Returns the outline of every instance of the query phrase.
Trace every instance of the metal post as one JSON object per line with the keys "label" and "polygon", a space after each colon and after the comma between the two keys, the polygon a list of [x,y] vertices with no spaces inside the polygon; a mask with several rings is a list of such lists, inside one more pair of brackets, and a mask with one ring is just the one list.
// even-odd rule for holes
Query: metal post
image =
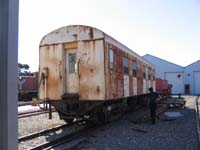
{"label": "metal post", "polygon": [[52,119],[52,113],[51,102],[49,100],[49,119]]}
{"label": "metal post", "polygon": [[180,100],[181,96],[181,74],[179,74],[177,75],[178,81],[178,97]]}
{"label": "metal post", "polygon": [[0,149],[3,150],[17,150],[18,148],[18,140],[17,105],[17,59],[18,37],[18,9],[19,1],[17,0],[1,0],[0,3],[0,137],[1,135],[0,142]]}
{"label": "metal post", "polygon": [[45,94],[44,105],[44,109],[47,110],[47,78],[45,76]]}

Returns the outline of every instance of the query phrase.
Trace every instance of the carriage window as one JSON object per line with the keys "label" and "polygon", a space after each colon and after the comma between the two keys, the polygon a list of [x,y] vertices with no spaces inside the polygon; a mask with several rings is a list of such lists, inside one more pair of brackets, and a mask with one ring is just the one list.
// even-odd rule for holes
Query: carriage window
{"label": "carriage window", "polygon": [[123,60],[123,62],[124,74],[129,74],[128,63],[128,58],[124,57]]}
{"label": "carriage window", "polygon": [[152,70],[153,81],[154,79],[155,81],[155,70]]}
{"label": "carriage window", "polygon": [[147,67],[143,66],[143,77],[145,80],[146,76],[146,68]]}
{"label": "carriage window", "polygon": [[151,68],[148,68],[148,79],[151,80],[151,77],[152,73]]}
{"label": "carriage window", "polygon": [[137,65],[136,61],[133,61],[132,64],[132,68],[133,76],[136,77],[137,77]]}
{"label": "carriage window", "polygon": [[112,70],[114,66],[114,54],[113,49],[110,48],[109,51],[109,56],[110,66],[111,71]]}
{"label": "carriage window", "polygon": [[76,65],[76,53],[70,53],[69,56],[69,73],[75,73],[76,71],[76,67],[75,69]]}

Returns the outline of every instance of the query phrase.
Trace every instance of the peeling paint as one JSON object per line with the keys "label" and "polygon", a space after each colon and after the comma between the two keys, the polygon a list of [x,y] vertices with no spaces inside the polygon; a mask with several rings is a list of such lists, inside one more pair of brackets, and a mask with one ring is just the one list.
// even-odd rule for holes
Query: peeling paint
{"label": "peeling paint", "polygon": [[[150,64],[128,48],[98,29],[86,26],[73,25],[75,26],[69,26],[58,29],[44,36],[40,43],[40,76],[43,68],[46,67],[49,69],[49,74],[47,84],[47,95],[49,99],[56,100],[61,99],[63,94],[70,94],[77,93],[79,96],[79,100],[99,100],[118,99],[135,95],[140,95],[148,93],[148,87],[153,86],[155,89],[155,81],[153,81],[153,75],[151,75],[149,70],[145,70],[147,78],[143,79],[143,67],[154,70],[155,68]],[[76,72],[73,74],[69,74],[68,54],[72,52],[76,54],[76,61],[75,68]],[[129,72],[124,75],[123,61],[123,57],[128,58],[128,66]],[[131,61],[137,62],[137,77],[133,76]],[[40,88],[40,98],[44,98],[44,83]],[[113,50],[113,62],[110,64],[109,48]]]}

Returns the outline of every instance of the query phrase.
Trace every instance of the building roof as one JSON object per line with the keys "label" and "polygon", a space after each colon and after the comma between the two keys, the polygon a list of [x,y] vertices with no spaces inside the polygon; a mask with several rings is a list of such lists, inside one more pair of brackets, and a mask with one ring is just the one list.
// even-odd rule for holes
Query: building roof
{"label": "building roof", "polygon": [[197,63],[200,63],[200,60],[198,60],[184,67],[185,68],[187,68]]}
{"label": "building roof", "polygon": [[174,63],[163,59],[149,54],[145,54],[143,57],[143,58],[147,56],[148,56],[158,59],[167,63],[169,63],[173,65],[175,65],[182,68],[186,68],[197,63],[200,63],[200,60],[198,60],[184,67],[176,64]]}

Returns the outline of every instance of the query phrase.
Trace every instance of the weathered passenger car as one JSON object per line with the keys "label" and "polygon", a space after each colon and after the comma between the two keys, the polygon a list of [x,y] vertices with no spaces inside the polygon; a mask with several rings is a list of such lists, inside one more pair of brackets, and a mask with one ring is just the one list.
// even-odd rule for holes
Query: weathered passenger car
{"label": "weathered passenger car", "polygon": [[75,118],[82,118],[94,120],[105,121],[114,114],[121,114],[123,110],[133,107],[137,105],[142,105],[146,103],[147,96],[149,87],[153,87],[155,90],[155,67],[143,59],[137,54],[113,38],[98,29],[92,27],[80,25],[72,25],[70,26],[62,27],[44,36],[40,43],[39,58],[39,68],[40,80],[39,95],[40,99],[46,99],[50,104],[54,106],[59,113],[60,117],[68,121],[72,121]]}

